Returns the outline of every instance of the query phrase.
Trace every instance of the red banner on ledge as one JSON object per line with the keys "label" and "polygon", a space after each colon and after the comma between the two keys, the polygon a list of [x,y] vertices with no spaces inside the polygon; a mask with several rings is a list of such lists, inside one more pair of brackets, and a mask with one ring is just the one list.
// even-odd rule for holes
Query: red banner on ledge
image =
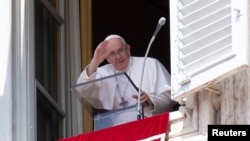
{"label": "red banner on ledge", "polygon": [[162,114],[151,117],[146,118],[130,122],[125,124],[119,125],[113,127],[100,130],[93,132],[82,134],[75,136],[59,140],[60,141],[112,141],[165,141],[166,133],[168,129],[169,113],[167,112]]}

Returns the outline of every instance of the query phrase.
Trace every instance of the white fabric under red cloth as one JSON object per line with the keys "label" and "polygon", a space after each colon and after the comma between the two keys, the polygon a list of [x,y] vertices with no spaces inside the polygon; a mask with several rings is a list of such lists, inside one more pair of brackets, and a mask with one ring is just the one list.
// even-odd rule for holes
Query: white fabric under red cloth
{"label": "white fabric under red cloth", "polygon": [[61,141],[165,141],[166,134],[168,130],[169,115],[168,111],[164,113],[150,117],[141,119],[123,124],[119,125],[113,127],[100,130],[93,132],[82,134],[75,136],[63,139],[58,140]]}

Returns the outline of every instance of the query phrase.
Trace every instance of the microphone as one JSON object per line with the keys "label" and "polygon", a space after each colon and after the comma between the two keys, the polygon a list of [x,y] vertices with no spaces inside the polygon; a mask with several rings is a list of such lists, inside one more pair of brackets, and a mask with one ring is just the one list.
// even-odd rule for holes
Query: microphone
{"label": "microphone", "polygon": [[140,96],[142,92],[141,91],[142,84],[144,72],[145,64],[148,54],[148,53],[155,38],[162,26],[165,24],[166,20],[164,17],[161,17],[158,22],[157,26],[150,41],[148,45],[147,50],[144,57],[144,61],[143,63],[141,77],[139,89],[138,96],[138,106],[137,104],[138,112],[137,119],[141,119],[144,118],[144,109],[143,105],[140,104]]}
{"label": "microphone", "polygon": [[155,38],[159,31],[161,27],[165,24],[166,20],[164,17],[161,17],[158,22],[158,24],[156,30],[154,32],[153,37]]}

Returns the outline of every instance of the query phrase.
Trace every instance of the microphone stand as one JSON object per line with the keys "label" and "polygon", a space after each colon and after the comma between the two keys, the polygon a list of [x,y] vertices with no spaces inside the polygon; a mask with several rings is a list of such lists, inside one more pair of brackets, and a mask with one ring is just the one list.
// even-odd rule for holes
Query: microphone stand
{"label": "microphone stand", "polygon": [[165,18],[161,17],[163,18],[160,18],[158,25],[148,45],[147,50],[145,54],[144,59],[142,70],[140,83],[138,93],[138,105],[137,109],[138,107],[137,119],[141,119],[144,118],[144,106],[140,103],[140,99],[142,91],[141,89],[142,85],[143,78],[145,65],[148,54],[152,44],[156,36],[160,29],[165,23]]}

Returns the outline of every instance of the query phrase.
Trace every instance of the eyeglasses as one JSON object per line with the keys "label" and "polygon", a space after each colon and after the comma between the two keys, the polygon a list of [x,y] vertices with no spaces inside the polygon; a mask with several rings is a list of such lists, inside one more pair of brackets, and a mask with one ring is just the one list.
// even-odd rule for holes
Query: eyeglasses
{"label": "eyeglasses", "polygon": [[111,52],[108,56],[108,57],[113,58],[114,58],[119,54],[120,55],[125,52],[126,48],[127,47],[122,47],[115,52]]}

